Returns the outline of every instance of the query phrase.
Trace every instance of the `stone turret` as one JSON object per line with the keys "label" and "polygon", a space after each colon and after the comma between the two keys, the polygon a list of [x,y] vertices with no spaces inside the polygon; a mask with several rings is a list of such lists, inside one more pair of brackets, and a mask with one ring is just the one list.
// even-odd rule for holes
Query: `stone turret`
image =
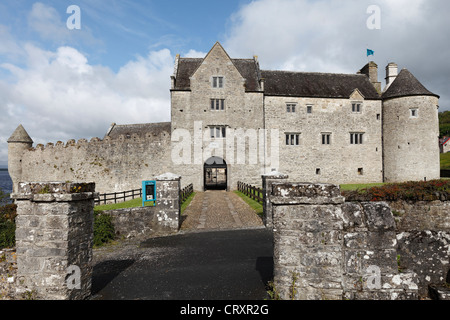
{"label": "stone turret", "polygon": [[33,141],[28,134],[22,125],[19,125],[8,140],[8,171],[11,178],[13,182],[13,193],[17,192],[18,184],[22,177],[22,158],[25,151],[32,147]]}
{"label": "stone turret", "polygon": [[[439,134],[438,111],[438,104],[439,96],[426,89],[407,69],[403,69],[389,86],[382,96],[383,102],[383,130],[384,182],[420,181],[440,178],[440,162],[438,138]],[[396,68],[391,64],[392,69]]]}

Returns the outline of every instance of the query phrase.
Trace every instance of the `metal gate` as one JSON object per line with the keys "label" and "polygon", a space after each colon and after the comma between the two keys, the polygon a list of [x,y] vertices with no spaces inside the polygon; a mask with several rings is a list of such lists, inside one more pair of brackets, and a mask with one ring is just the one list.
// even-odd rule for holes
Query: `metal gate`
{"label": "metal gate", "polygon": [[216,157],[212,157],[205,162],[204,167],[204,186],[205,190],[209,190],[213,189],[218,190],[227,190],[227,166],[225,161],[221,158]]}

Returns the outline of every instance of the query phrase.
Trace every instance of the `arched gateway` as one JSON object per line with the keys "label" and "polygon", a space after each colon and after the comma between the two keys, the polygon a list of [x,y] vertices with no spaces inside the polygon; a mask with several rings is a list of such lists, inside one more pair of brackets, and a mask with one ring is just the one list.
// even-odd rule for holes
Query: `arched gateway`
{"label": "arched gateway", "polygon": [[204,167],[204,190],[227,190],[227,166],[226,162],[222,158],[216,157],[211,157],[205,162]]}

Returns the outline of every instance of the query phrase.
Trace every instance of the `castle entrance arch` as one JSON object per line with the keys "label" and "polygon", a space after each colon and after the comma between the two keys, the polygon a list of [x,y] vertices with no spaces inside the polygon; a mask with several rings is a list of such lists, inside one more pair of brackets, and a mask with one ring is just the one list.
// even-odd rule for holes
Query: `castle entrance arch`
{"label": "castle entrance arch", "polygon": [[204,190],[227,190],[227,165],[224,159],[217,157],[211,157],[205,162],[204,167]]}

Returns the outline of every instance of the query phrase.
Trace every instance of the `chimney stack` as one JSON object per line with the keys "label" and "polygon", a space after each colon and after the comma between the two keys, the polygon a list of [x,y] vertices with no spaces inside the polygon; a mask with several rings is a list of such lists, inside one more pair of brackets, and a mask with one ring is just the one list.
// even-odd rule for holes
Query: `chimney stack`
{"label": "chimney stack", "polygon": [[386,84],[385,91],[387,90],[392,83],[396,78],[398,74],[398,65],[392,62],[386,66]]}
{"label": "chimney stack", "polygon": [[370,81],[374,86],[377,91],[377,92],[381,93],[381,84],[378,80],[378,67],[376,63],[372,61],[371,61],[363,67],[358,73],[360,74],[364,74],[368,77]]}

